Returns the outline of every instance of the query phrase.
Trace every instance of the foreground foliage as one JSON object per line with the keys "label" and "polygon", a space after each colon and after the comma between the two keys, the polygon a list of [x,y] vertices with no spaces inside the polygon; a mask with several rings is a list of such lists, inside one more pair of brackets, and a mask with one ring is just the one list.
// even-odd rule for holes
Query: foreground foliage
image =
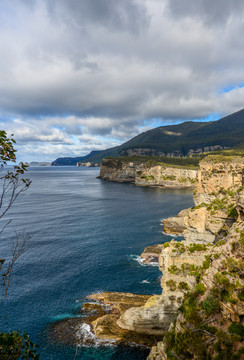
{"label": "foreground foliage", "polygon": [[19,359],[23,360],[34,359],[39,359],[39,355],[37,354],[37,350],[38,346],[31,342],[28,335],[26,333],[22,333],[22,334],[17,331],[12,331],[14,332],[0,333],[0,359],[5,359],[12,360]]}
{"label": "foreground foliage", "polygon": [[[15,201],[20,194],[28,189],[31,183],[30,179],[23,177],[27,169],[27,165],[20,163],[19,165],[15,165],[11,170],[6,169],[7,162],[16,162],[16,151],[14,148],[15,141],[12,137],[8,137],[4,130],[0,130],[0,183],[2,191],[0,195],[0,218],[1,222],[0,231],[0,236],[12,220],[3,223],[5,215],[12,206]],[[39,355],[37,353],[37,346],[29,340],[29,336],[18,331],[14,331],[10,332],[0,332],[0,360],[31,359],[39,359]],[[15,240],[9,247],[12,248],[11,254],[7,259],[1,253],[0,258],[0,267],[1,285],[0,289],[5,300],[6,299],[10,283],[13,268],[15,263],[24,250],[28,235],[22,236],[16,233]]]}

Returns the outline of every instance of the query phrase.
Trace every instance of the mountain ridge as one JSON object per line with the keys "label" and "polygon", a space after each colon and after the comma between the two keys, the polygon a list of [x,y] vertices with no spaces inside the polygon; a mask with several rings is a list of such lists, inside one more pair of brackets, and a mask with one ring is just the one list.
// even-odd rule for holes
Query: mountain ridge
{"label": "mountain ridge", "polygon": [[205,122],[201,122],[187,121],[179,124],[162,126],[141,133],[119,146],[99,151],[93,151],[89,154],[83,157],[75,158],[60,158],[55,160],[51,165],[76,165],[77,162],[86,160],[90,162],[100,163],[104,157],[111,156],[139,155],[158,156],[187,156],[193,153],[198,153],[225,149],[229,148],[244,147],[244,109],[243,109],[215,121]]}

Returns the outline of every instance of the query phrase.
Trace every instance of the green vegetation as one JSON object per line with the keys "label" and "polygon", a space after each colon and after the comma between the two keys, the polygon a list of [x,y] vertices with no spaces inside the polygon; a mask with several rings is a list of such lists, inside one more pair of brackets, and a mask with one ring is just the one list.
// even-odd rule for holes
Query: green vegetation
{"label": "green vegetation", "polygon": [[205,269],[208,269],[210,266],[211,260],[210,262],[211,256],[212,255],[207,255],[206,254],[205,259],[202,266],[204,270]]}
{"label": "green vegetation", "polygon": [[[242,110],[217,121],[201,123],[202,122],[187,122],[176,125],[162,126],[145,132],[138,135],[127,142],[119,146],[102,151],[95,151],[84,157],[78,158],[72,162],[72,158],[59,158],[52,163],[55,165],[75,165],[79,161],[89,161],[100,164],[104,158],[110,156],[115,157],[121,155],[129,155],[132,151],[136,151],[140,150],[141,153],[146,155],[163,155],[161,153],[178,156],[187,156],[190,150],[196,150],[201,152],[193,154],[194,159],[198,161],[208,154],[209,150],[216,155],[223,154],[227,157],[240,156],[244,156],[244,143],[243,139],[244,123],[244,111]],[[215,145],[233,148],[229,150],[218,150],[213,152]],[[210,150],[205,147],[212,147]],[[202,155],[201,151],[206,151]]]}
{"label": "green vegetation", "polygon": [[195,244],[191,244],[189,247],[189,251],[192,253],[194,253],[196,251],[205,251],[207,250],[207,246],[205,244],[201,244],[193,243]]}
{"label": "green vegetation", "polygon": [[177,180],[181,183],[185,183],[189,180],[186,178],[180,178]]}
{"label": "green vegetation", "polygon": [[14,332],[0,333],[0,357],[2,360],[6,359],[7,360],[17,360],[21,359],[26,360],[31,359],[36,360],[34,359],[39,359],[39,355],[37,354],[37,350],[38,346],[31,342],[28,335],[25,333],[22,334],[17,331],[12,331]]}
{"label": "green vegetation", "polygon": [[206,315],[210,315],[214,313],[219,311],[220,307],[220,303],[218,298],[213,294],[210,293],[207,297],[202,303],[201,306],[204,311],[205,311]]}
{"label": "green vegetation", "polygon": [[[107,166],[116,166],[116,162],[118,161],[122,161],[126,163],[128,162],[141,163],[145,164],[145,166],[149,168],[153,166],[161,165],[162,166],[179,168],[196,169],[199,163],[199,159],[193,158],[182,158],[176,157],[156,156],[122,156],[118,157],[105,157],[104,160],[103,164]],[[170,180],[166,175],[166,180]]]}
{"label": "green vegetation", "polygon": [[244,232],[243,230],[240,234],[240,238],[239,242],[242,247],[244,247]]}
{"label": "green vegetation", "polygon": [[244,301],[244,289],[243,287],[240,291],[239,289],[238,295],[237,295],[239,300]]}
{"label": "green vegetation", "polygon": [[222,240],[218,240],[214,245],[218,247],[223,245],[227,242],[225,240],[221,239]]}
{"label": "green vegetation", "polygon": [[231,322],[233,323],[229,326],[228,331],[232,334],[233,334],[237,335],[241,337],[241,341],[242,340],[244,339],[244,326],[242,324],[238,323]]}
{"label": "green vegetation", "polygon": [[170,247],[170,243],[168,242],[167,242],[163,244],[164,248],[169,247]]}
{"label": "green vegetation", "polygon": [[206,288],[203,283],[200,283],[199,281],[199,283],[195,285],[194,292],[196,295],[196,296],[201,295],[202,295],[206,292]]}
{"label": "green vegetation", "polygon": [[186,292],[190,290],[190,289],[189,285],[185,282],[180,282],[178,286],[178,289],[183,292]]}
{"label": "green vegetation", "polygon": [[[22,163],[14,166],[12,171],[4,168],[8,161],[16,162],[15,150],[14,148],[15,140],[7,135],[5,131],[1,130],[0,133],[0,172],[2,172],[2,176],[0,178],[2,191],[0,195],[0,218],[4,217],[20,194],[28,189],[31,183],[31,181],[23,176],[27,170],[27,166]],[[6,359],[10,360],[21,359],[38,359],[39,357],[36,350],[37,346],[33,344],[25,333],[22,334],[17,331],[10,332],[0,332],[0,359]],[[28,236],[21,237],[18,233],[15,233],[16,239],[11,243],[9,247],[12,248],[12,257],[5,259],[2,253],[0,257],[0,271],[2,296],[6,299],[11,280],[11,276],[15,263],[22,253],[23,253]],[[0,233],[6,230],[6,226],[4,226],[0,229]],[[7,223],[8,225],[11,220]]]}
{"label": "green vegetation", "polygon": [[161,178],[166,181],[169,180],[171,181],[176,180],[176,176],[172,175],[168,175],[170,176],[162,176]]}
{"label": "green vegetation", "polygon": [[171,279],[167,281],[166,282],[166,286],[169,287],[170,291],[175,291],[177,289],[177,285],[175,281]]}
{"label": "green vegetation", "polygon": [[155,179],[156,178],[152,175],[145,175],[141,176],[141,178],[147,181],[154,181]]}

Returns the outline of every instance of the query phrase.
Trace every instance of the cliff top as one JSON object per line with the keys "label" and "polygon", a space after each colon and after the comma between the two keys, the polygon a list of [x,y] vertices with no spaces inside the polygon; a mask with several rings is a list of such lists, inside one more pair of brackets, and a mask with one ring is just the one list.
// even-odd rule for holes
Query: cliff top
{"label": "cliff top", "polygon": [[145,164],[149,167],[157,165],[163,165],[167,167],[174,167],[192,169],[197,169],[199,162],[200,158],[182,158],[158,156],[122,156],[118,157],[107,157],[103,160],[103,164],[109,166],[118,166],[118,164],[123,163],[121,162],[128,163],[126,162],[141,163]]}
{"label": "cliff top", "polygon": [[205,163],[239,163],[243,164],[244,162],[244,153],[243,156],[237,155],[231,155],[231,153],[223,153],[225,154],[220,154],[208,155],[202,159],[200,163],[202,164]]}

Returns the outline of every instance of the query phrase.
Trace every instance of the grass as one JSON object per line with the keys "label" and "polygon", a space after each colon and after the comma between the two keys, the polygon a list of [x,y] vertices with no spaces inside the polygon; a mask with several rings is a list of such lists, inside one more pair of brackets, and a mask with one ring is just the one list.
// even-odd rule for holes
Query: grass
{"label": "grass", "polygon": [[178,168],[197,169],[199,163],[199,159],[197,158],[185,158],[173,157],[153,156],[122,156],[118,157],[107,157],[103,159],[107,166],[108,163],[112,165],[117,163],[118,161],[129,162],[134,162],[143,163],[147,166],[149,167],[158,165]]}

